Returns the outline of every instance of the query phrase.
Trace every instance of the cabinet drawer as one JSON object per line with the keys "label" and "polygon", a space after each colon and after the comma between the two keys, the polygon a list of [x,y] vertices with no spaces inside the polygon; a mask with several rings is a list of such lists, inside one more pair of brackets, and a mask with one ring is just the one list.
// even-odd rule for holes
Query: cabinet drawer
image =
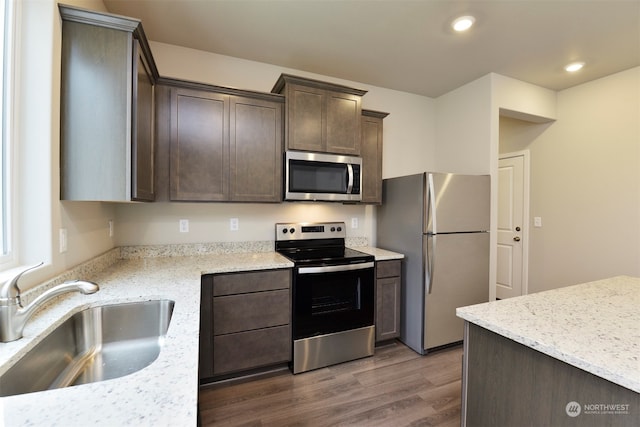
{"label": "cabinet drawer", "polygon": [[401,260],[393,260],[391,261],[383,261],[377,262],[376,266],[377,278],[396,277],[401,275]]}
{"label": "cabinet drawer", "polygon": [[291,346],[290,335],[290,327],[287,325],[273,328],[231,334],[214,337],[213,342],[213,373],[216,375],[260,367],[290,361]]}
{"label": "cabinet drawer", "polygon": [[218,297],[213,298],[213,334],[218,335],[269,327],[289,324],[290,311],[289,290],[278,290],[274,291]]}
{"label": "cabinet drawer", "polygon": [[253,272],[226,274],[215,275],[213,282],[213,297],[228,295],[283,289],[289,289],[290,285],[290,276],[291,272],[288,268],[278,270],[268,270]]}

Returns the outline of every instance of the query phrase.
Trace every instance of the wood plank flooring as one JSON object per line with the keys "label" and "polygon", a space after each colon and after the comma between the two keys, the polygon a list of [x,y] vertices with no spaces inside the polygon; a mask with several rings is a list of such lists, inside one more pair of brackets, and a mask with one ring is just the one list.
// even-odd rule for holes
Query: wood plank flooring
{"label": "wood plank flooring", "polygon": [[386,346],[376,348],[374,356],[295,375],[285,372],[269,378],[214,388],[201,388],[199,401],[202,426],[394,426],[460,426],[462,346],[443,350],[421,357],[398,341]]}

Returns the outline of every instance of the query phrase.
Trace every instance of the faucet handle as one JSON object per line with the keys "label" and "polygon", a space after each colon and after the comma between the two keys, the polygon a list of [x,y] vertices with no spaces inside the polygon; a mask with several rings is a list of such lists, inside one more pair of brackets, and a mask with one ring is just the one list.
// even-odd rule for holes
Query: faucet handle
{"label": "faucet handle", "polygon": [[14,276],[6,280],[0,287],[0,300],[3,300],[19,298],[20,294],[20,290],[18,286],[18,281],[23,274],[27,272],[35,269],[43,265],[45,262],[40,262],[39,264],[28,267],[24,269],[19,272]]}

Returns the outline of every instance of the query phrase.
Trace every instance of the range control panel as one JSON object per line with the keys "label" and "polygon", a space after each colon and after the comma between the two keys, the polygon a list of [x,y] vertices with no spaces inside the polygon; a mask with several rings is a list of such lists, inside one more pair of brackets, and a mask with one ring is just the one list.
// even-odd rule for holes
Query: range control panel
{"label": "range control panel", "polygon": [[344,222],[329,222],[325,223],[276,223],[276,241],[291,240],[306,240],[315,239],[338,238],[346,238],[346,228]]}

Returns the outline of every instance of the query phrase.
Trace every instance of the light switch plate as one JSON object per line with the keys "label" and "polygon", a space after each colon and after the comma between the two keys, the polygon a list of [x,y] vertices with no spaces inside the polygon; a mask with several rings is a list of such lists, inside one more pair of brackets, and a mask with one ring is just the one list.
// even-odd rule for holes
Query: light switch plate
{"label": "light switch plate", "polygon": [[542,227],[542,221],[541,217],[534,217],[534,226],[537,227]]}

